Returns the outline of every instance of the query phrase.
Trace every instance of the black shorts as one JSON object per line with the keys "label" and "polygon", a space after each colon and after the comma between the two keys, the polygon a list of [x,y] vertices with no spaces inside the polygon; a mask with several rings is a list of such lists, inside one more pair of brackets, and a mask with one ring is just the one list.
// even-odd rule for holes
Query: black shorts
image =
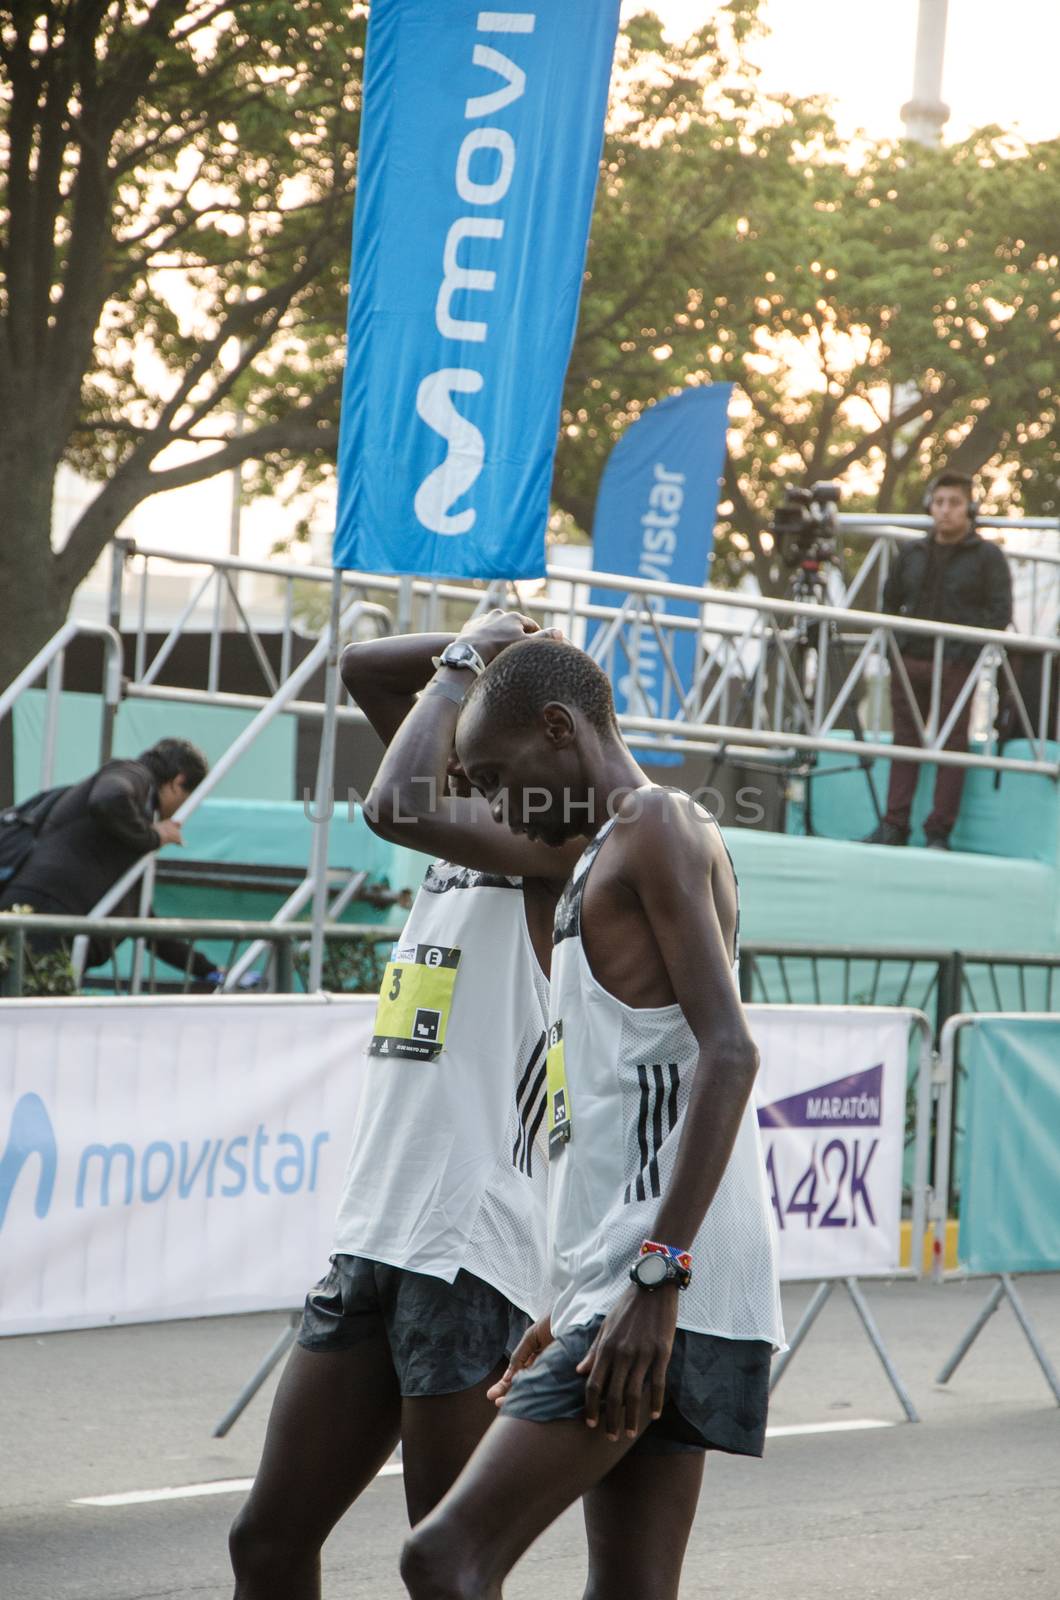
{"label": "black shorts", "polygon": [[[711,1449],[758,1457],[763,1455],[767,1415],[772,1347],[767,1341],[737,1340],[677,1330],[666,1380],[664,1408],[659,1418],[652,1421],[633,1447],[633,1452],[660,1454]],[[604,1320],[602,1316],[558,1336],[536,1360],[533,1366],[517,1375],[502,1408],[504,1415],[539,1422],[580,1418],[584,1413],[586,1376],[576,1371]]]}
{"label": "black shorts", "polygon": [[531,1321],[492,1286],[462,1270],[453,1283],[364,1258],[340,1254],[333,1257],[330,1271],[307,1295],[298,1341],[303,1348],[316,1352],[348,1351],[364,1340],[382,1335],[389,1345],[402,1396],[412,1398],[460,1392],[478,1385],[508,1357]]}

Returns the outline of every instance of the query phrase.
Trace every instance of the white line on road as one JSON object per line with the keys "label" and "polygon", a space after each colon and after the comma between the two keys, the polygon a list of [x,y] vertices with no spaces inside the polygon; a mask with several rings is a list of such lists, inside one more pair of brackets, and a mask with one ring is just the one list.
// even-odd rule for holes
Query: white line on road
{"label": "white line on road", "polygon": [[[248,1492],[253,1482],[253,1478],[224,1479],[173,1487],[117,1493],[76,1499],[71,1504],[100,1507],[116,1507],[223,1494]],[[402,1468],[399,1463],[387,1463],[380,1471],[379,1476],[401,1475]]]}
{"label": "white line on road", "polygon": [[888,1428],[896,1425],[894,1421],[877,1419],[851,1419],[814,1424],[767,1426],[766,1433],[767,1438],[777,1438],[807,1435],[826,1434]]}
{"label": "white line on road", "polygon": [[[249,1492],[253,1482],[252,1478],[237,1478],[155,1489],[132,1491],[76,1499],[71,1504],[98,1507],[116,1507],[208,1496]],[[767,1426],[767,1437],[772,1439],[789,1437],[838,1433],[888,1428],[896,1425],[893,1421],[867,1418],[835,1421],[811,1424]],[[387,1462],[377,1476],[401,1475],[401,1462]]]}

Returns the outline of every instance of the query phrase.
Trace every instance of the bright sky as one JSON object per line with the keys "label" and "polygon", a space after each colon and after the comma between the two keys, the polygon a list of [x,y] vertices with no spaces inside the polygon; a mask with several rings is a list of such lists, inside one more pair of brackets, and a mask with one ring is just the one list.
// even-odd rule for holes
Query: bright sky
{"label": "bright sky", "polygon": [[[763,70],[763,87],[804,95],[823,93],[834,100],[834,115],[846,135],[861,129],[878,138],[901,132],[900,107],[911,98],[918,0],[765,0],[763,16],[772,33],[752,52]],[[949,0],[943,98],[952,111],[945,133],[947,142],[964,137],[972,128],[991,122],[1016,129],[1031,140],[1060,136],[1060,101],[1056,93],[1056,65],[1060,55],[1060,3],[1056,0]],[[674,37],[684,37],[720,7],[720,0],[624,0],[623,17],[653,9]]]}

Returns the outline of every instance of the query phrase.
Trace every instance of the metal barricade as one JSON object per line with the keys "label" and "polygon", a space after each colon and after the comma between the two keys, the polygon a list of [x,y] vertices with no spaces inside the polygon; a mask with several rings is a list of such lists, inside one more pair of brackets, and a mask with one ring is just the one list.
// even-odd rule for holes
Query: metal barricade
{"label": "metal barricade", "polygon": [[[1045,1024],[1055,1037],[1052,1057],[1057,1081],[1053,1098],[1060,1099],[1060,1020],[1052,1014],[987,1013],[978,1015],[956,1014],[949,1019],[941,1033],[937,1077],[939,1097],[933,1192],[942,1196],[949,1192],[954,1145],[952,1132],[959,1085],[961,1044],[970,1031],[999,1023]],[[1001,1303],[1007,1299],[1056,1402],[1060,1407],[1060,1382],[1015,1285],[1018,1263],[1010,1261],[1008,1271],[995,1259],[992,1267],[969,1271],[959,1265],[956,1273],[944,1274],[936,1242],[935,1279],[983,1277],[996,1279],[989,1297],[938,1374],[937,1383],[947,1383]],[[1038,1192],[1036,1199],[1052,1216],[1060,1212],[1060,1183],[1057,1178],[1055,1123],[1048,1134],[1052,1191]],[[1004,1182],[1006,1173],[1004,1148],[992,1162],[994,1173]],[[991,1127],[991,1146],[999,1149],[1003,1131],[995,1122]],[[1013,1095],[1006,1099],[1005,1116],[1012,1117],[1018,1113]],[[962,1207],[975,1205],[974,1196],[962,1192]],[[1053,1269],[1060,1270],[1060,1251]],[[1027,1161],[1030,1153],[1025,1146],[1023,1159]]]}
{"label": "metal barricade", "polygon": [[[26,946],[34,934],[89,939],[93,937],[115,942],[130,938],[150,944],[157,940],[230,942],[232,949],[231,972],[238,976],[251,968],[250,953],[269,951],[270,982],[273,993],[297,993],[296,947],[310,944],[311,925],[288,920],[268,922],[141,917],[85,917],[4,912],[0,914],[0,998],[18,998],[23,992]],[[336,943],[353,940],[390,944],[394,937],[393,930],[382,924],[341,923],[334,920],[323,925],[324,940]],[[250,946],[250,950],[239,955],[240,946]]]}

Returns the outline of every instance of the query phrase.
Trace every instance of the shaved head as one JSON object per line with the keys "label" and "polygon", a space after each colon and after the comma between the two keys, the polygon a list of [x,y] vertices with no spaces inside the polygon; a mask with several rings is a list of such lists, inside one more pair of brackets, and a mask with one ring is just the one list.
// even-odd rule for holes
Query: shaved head
{"label": "shaved head", "polygon": [[487,725],[526,728],[538,723],[547,704],[560,703],[580,712],[601,736],[618,735],[610,681],[596,662],[583,651],[565,641],[541,638],[533,638],[503,650],[474,684],[465,701],[466,713],[474,708]]}

